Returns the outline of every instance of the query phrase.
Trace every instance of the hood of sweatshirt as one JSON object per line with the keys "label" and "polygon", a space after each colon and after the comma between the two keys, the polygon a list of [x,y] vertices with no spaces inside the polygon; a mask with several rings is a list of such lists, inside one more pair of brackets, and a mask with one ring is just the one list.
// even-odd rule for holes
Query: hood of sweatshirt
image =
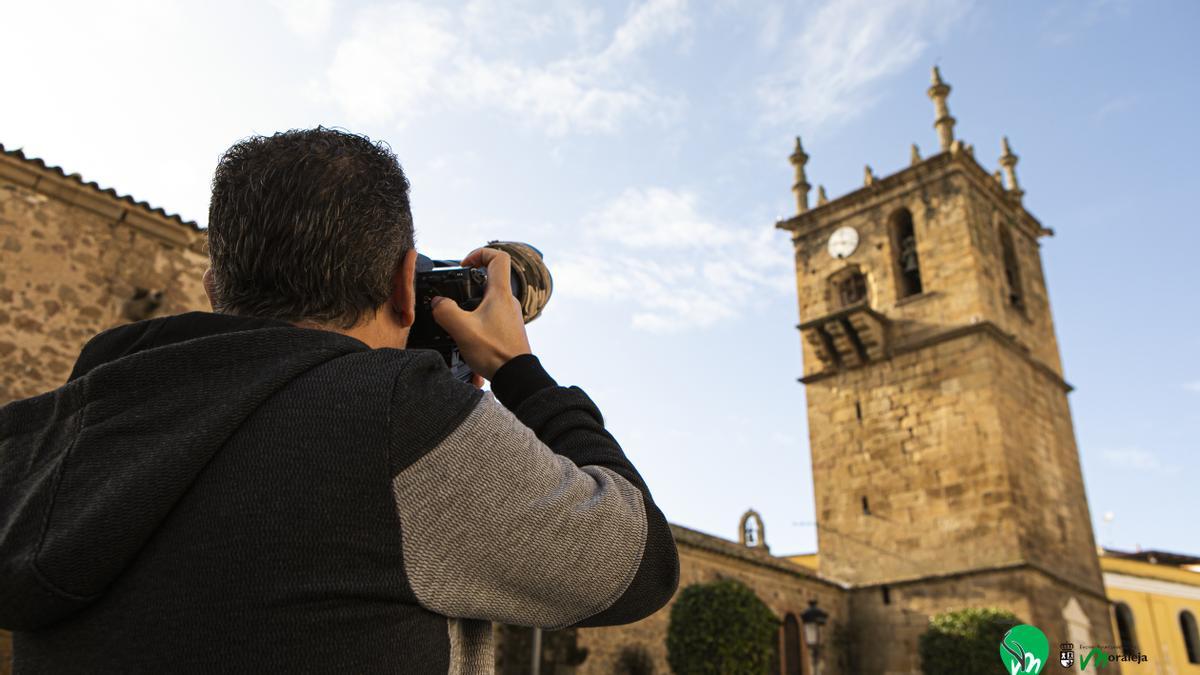
{"label": "hood of sweatshirt", "polygon": [[93,603],[131,562],[220,447],[258,407],[300,374],[331,359],[371,347],[354,338],[328,331],[296,327],[287,322],[201,312],[193,312],[122,325],[97,335],[86,344],[67,383],[58,389],[0,407],[0,628],[29,631],[62,620]]}

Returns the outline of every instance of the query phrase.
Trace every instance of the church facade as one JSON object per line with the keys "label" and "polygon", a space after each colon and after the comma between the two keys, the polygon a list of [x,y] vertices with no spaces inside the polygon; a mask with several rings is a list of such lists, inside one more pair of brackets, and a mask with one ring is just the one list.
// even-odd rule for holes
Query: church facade
{"label": "church facade", "polygon": [[[780,620],[777,673],[824,673],[918,673],[917,639],[933,615],[967,607],[1003,607],[1047,633],[1053,656],[1060,643],[1112,645],[1136,639],[1146,625],[1177,619],[1181,630],[1160,629],[1138,643],[1151,661],[1123,672],[1200,672],[1187,636],[1187,617],[1200,613],[1200,566],[1153,567],[1154,563],[1098,556],[1091,525],[1039,249],[1049,230],[1024,208],[1015,170],[1017,159],[1004,139],[997,173],[989,173],[975,158],[974,147],[955,138],[947,101],[949,87],[935,70],[931,88],[940,150],[923,158],[914,145],[911,166],[883,178],[866,168],[863,187],[831,201],[820,188],[811,206],[805,152],[798,138],[792,156],[797,214],[775,225],[792,237],[812,455],[819,554],[778,558],[769,551],[762,520],[752,512],[743,517],[737,542],[673,525],[681,556],[681,586],[723,578],[739,579],[755,591]],[[124,322],[209,308],[199,280],[208,263],[205,232],[194,224],[0,145],[0,404],[51,390],[63,384],[83,343],[100,331]],[[579,630],[572,638],[587,657],[554,672],[629,673],[636,662],[665,674],[668,608],[629,626]],[[801,616],[814,603],[828,615],[816,660],[803,638]],[[0,675],[8,673],[7,636],[0,634]]]}

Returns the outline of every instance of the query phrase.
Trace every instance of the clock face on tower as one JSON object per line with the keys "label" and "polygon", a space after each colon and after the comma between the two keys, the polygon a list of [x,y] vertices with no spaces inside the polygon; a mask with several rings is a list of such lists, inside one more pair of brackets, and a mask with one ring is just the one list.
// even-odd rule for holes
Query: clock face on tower
{"label": "clock face on tower", "polygon": [[855,251],[859,241],[859,236],[857,231],[852,227],[848,226],[844,226],[833,232],[828,241],[828,251],[831,256],[839,259],[848,257]]}

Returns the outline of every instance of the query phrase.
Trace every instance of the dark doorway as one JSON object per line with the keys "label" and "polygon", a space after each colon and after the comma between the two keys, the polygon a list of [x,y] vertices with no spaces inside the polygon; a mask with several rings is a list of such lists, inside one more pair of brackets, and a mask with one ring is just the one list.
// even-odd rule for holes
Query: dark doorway
{"label": "dark doorway", "polygon": [[785,675],[803,675],[803,654],[799,621],[794,614],[790,613],[785,616],[783,629],[784,633],[784,643],[782,671]]}

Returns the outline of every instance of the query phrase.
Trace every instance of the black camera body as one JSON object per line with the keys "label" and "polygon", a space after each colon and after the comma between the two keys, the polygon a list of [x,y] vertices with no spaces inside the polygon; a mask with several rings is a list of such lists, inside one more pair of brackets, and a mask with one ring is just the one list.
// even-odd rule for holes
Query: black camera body
{"label": "black camera body", "polygon": [[[472,371],[462,358],[457,345],[445,330],[433,320],[431,302],[433,297],[440,296],[456,302],[463,310],[472,311],[481,303],[488,280],[487,268],[464,268],[457,261],[437,260],[418,254],[415,279],[416,318],[410,330],[407,346],[413,349],[433,349],[441,355],[455,378],[470,383]],[[492,241],[487,246],[508,252],[512,261],[512,272],[508,281],[511,290],[521,303],[524,321],[528,323],[539,316],[551,293],[552,283],[548,270],[543,263],[540,251],[525,243]]]}

